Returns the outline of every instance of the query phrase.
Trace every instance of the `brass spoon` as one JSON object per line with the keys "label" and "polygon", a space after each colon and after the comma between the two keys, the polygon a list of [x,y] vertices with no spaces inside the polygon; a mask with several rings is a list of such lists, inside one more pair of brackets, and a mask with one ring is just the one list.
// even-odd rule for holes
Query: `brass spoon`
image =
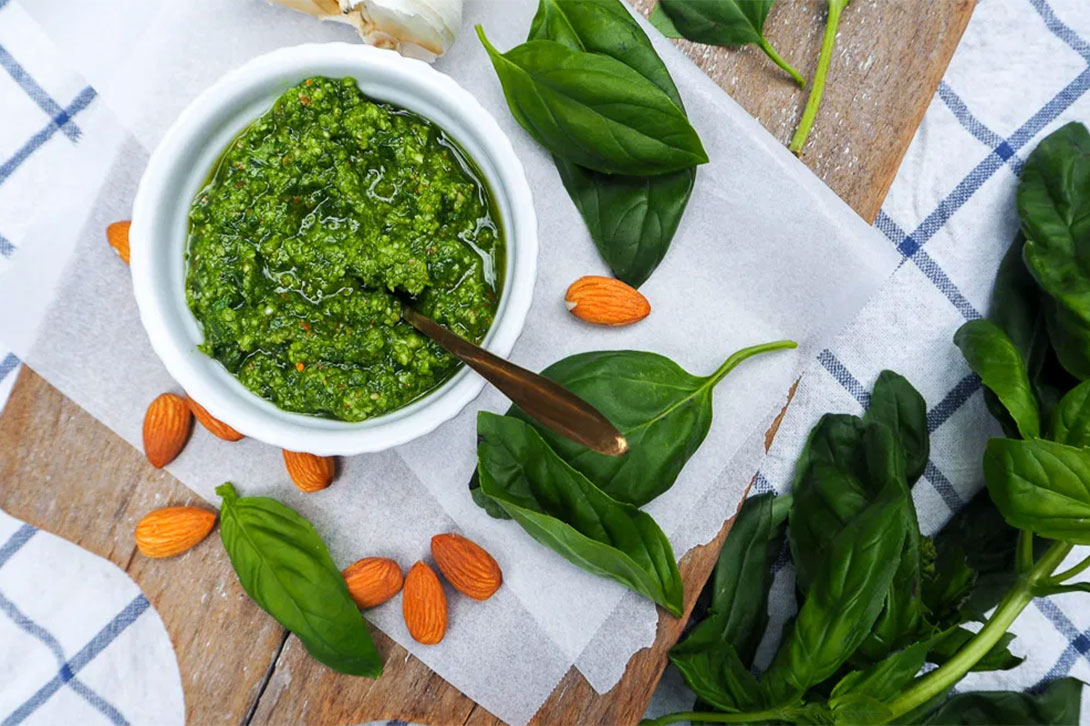
{"label": "brass spoon", "polygon": [[509,362],[462,338],[404,303],[401,316],[415,328],[461,360],[491,383],[524,411],[545,426],[590,449],[609,456],[620,456],[627,451],[628,445],[624,436],[595,408],[571,392],[547,378]]}

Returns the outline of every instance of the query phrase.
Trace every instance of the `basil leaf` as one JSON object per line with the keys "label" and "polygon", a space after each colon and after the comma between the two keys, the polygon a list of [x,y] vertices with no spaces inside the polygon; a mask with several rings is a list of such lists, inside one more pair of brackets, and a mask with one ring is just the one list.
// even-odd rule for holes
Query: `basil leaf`
{"label": "basil leaf", "polygon": [[1081,698],[1083,683],[1076,678],[1065,677],[1051,681],[1039,695],[997,691],[973,692],[956,695],[945,702],[923,720],[923,724],[934,725],[977,724],[992,726],[1023,726],[1027,724],[1037,724],[1076,725],[1080,722]]}
{"label": "basil leaf", "polygon": [[[691,194],[696,174],[695,168],[660,175],[632,176],[599,173],[555,155],[554,160],[564,185],[584,220],[599,252],[616,277],[636,288],[646,281],[665,256]],[[643,31],[619,0],[541,0],[531,26],[529,40],[555,40],[574,50],[594,52],[614,58],[639,73],[662,90],[682,110],[682,100],[666,68]]]}
{"label": "basil leaf", "polygon": [[1029,530],[1049,539],[1058,539],[1077,544],[1090,544],[1090,450],[1076,448],[1040,439],[1022,440],[994,438],[987,443],[984,461],[984,471],[988,489],[994,502],[1008,523],[1014,528]]}
{"label": "basil leaf", "polygon": [[1004,331],[991,321],[979,319],[964,323],[955,334],[954,340],[972,370],[978,374],[985,386],[995,394],[1015,421],[1019,432],[1024,439],[1040,436],[1040,424],[1038,404],[1030,383],[1022,355]]}
{"label": "basil leaf", "polygon": [[1085,381],[1068,392],[1060,401],[1053,412],[1052,429],[1052,439],[1059,443],[1081,448],[1090,447],[1090,381]]}
{"label": "basil leaf", "polygon": [[1090,134],[1081,123],[1069,123],[1046,137],[1027,159],[1017,192],[1017,205],[1026,242],[1023,256],[1030,272],[1050,298],[1046,313],[1051,341],[1064,367],[1079,380],[1090,378]]}
{"label": "basil leaf", "polygon": [[[836,699],[835,703],[831,701],[832,711],[832,722],[838,726],[857,726],[861,724],[884,724],[892,717],[892,710],[880,700],[862,693],[850,693]],[[825,723],[822,721],[816,721],[812,723]]]}
{"label": "basil leaf", "polygon": [[610,457],[592,451],[540,425],[520,410],[513,408],[510,412],[532,424],[560,457],[614,499],[640,507],[672,487],[681,470],[706,437],[712,418],[712,395],[714,387],[743,361],[758,354],[797,347],[792,341],[779,341],[745,348],[734,353],[710,376],[703,377],[691,375],[670,359],[654,353],[635,351],[600,351],[574,355],[547,367],[542,373],[594,406],[624,434],[629,444],[628,452],[622,457]]}
{"label": "basil leaf", "polygon": [[313,657],[338,672],[375,678],[382,674],[383,662],[373,644],[366,625],[326,547],[310,523],[293,510],[274,499],[263,497],[239,497],[232,483],[225,483],[215,490],[223,498],[220,514],[220,534],[225,549],[244,589],[261,607],[282,625],[297,636]]}
{"label": "basil leaf", "polygon": [[487,51],[502,85],[509,106],[518,123],[551,153],[596,171],[623,174],[657,174],[676,171],[707,162],[707,157],[699,138],[681,109],[658,87],[620,61],[601,54],[576,51],[554,40],[532,40],[501,54],[491,45],[478,25],[478,34]]}
{"label": "basil leaf", "polygon": [[[977,672],[1003,670],[1009,670],[1022,663],[1024,659],[1014,655],[1009,650],[1009,645],[1015,638],[1014,634],[1009,632],[1004,634],[996,644],[982,657],[974,664],[971,670]],[[953,629],[944,636],[936,641],[928,655],[926,660],[940,666],[945,663],[964,647],[977,634],[964,628],[959,627]]]}
{"label": "basil leaf", "polygon": [[830,696],[830,705],[837,711],[840,699],[854,693],[862,693],[879,700],[889,700],[898,695],[923,667],[926,661],[931,640],[923,640],[890,655],[866,669],[853,671],[842,678],[834,687]]}
{"label": "basil leaf", "polygon": [[685,37],[678,30],[672,19],[665,12],[661,3],[656,3],[648,18],[649,22],[661,32],[665,37],[673,39],[681,39]]}
{"label": "basil leaf", "polygon": [[904,377],[892,371],[886,370],[881,372],[873,388],[868,409],[863,418],[864,422],[877,421],[886,425],[900,444],[905,457],[906,479],[910,485],[924,473],[929,456],[929,436],[926,404],[923,398]]}
{"label": "basil leaf", "polygon": [[691,195],[696,175],[696,168],[652,176],[606,175],[556,157],[555,162],[563,184],[579,211],[601,256],[615,276],[633,287],[639,287],[647,280],[665,257]]}
{"label": "basil leaf", "polygon": [[775,63],[791,75],[800,86],[805,86],[805,82],[798,72],[782,59],[764,36],[763,27],[774,0],[660,0],[658,5],[672,23],[672,28],[691,41],[715,45],[734,46],[755,43]]}
{"label": "basil leaf", "polygon": [[711,613],[670,651],[670,658],[692,690],[703,700],[721,709],[749,710],[763,705],[757,684],[747,664],[751,664],[758,645],[767,625],[767,601],[772,579],[771,565],[783,544],[782,511],[778,522],[774,507],[774,496],[768,494],[747,499],[732,525],[718,557],[712,585]]}
{"label": "basil leaf", "polygon": [[515,418],[480,411],[478,418],[480,491],[493,499],[535,539],[587,571],[613,580],[653,600],[675,615],[680,615],[683,607],[683,586],[670,543],[651,516],[630,505],[610,498],[556,455],[532,427]]}
{"label": "basil leaf", "polygon": [[[817,572],[791,630],[773,660],[763,680],[780,689],[800,695],[836,672],[871,633],[871,629],[882,610],[899,565],[907,533],[904,506],[905,487],[902,470],[875,472],[885,477],[873,501],[836,534],[828,548],[828,555]],[[877,426],[867,438],[868,445],[887,445],[874,438],[890,432]],[[797,498],[792,511],[792,519],[804,503]]]}

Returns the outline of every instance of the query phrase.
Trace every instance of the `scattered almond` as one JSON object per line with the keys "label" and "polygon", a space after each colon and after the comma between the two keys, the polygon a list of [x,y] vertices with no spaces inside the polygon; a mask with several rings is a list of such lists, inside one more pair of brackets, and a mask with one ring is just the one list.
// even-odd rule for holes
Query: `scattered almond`
{"label": "scattered almond", "polygon": [[414,639],[423,644],[437,644],[444,638],[447,623],[447,606],[445,592],[435,572],[425,563],[417,562],[410,570],[404,581],[402,605],[404,619],[409,632]]}
{"label": "scattered almond", "polygon": [[283,457],[289,475],[298,488],[305,492],[316,492],[329,486],[333,480],[335,472],[335,463],[333,457],[323,457],[307,453],[283,450]]}
{"label": "scattered almond", "polygon": [[436,565],[452,586],[464,594],[476,600],[486,600],[493,595],[502,583],[502,572],[495,560],[490,554],[474,542],[457,534],[449,533],[432,536],[431,549]]}
{"label": "scattered almond", "polygon": [[345,580],[352,598],[361,609],[373,607],[388,601],[401,590],[404,581],[400,567],[392,559],[377,557],[370,557],[359,560],[342,571]]}
{"label": "scattered almond", "polygon": [[634,288],[617,279],[598,276],[584,276],[573,283],[568,289],[565,296],[566,305],[571,313],[585,322],[602,325],[621,326],[637,322],[650,315],[651,307],[646,298]]}
{"label": "scattered almond", "polygon": [[209,431],[217,437],[227,441],[237,441],[243,438],[243,435],[228,425],[220,421],[214,417],[202,406],[186,394],[186,401],[195,418]]}
{"label": "scattered almond", "polygon": [[146,556],[156,558],[169,557],[183,553],[203,540],[213,528],[216,518],[216,513],[201,508],[186,506],[178,506],[155,510],[141,519],[135,530],[135,541],[140,552]]}
{"label": "scattered almond", "polygon": [[109,224],[106,231],[108,243],[116,250],[119,257],[128,265],[130,261],[129,230],[131,225],[131,221],[120,221]]}
{"label": "scattered almond", "polygon": [[161,468],[174,459],[184,447],[190,433],[192,424],[192,414],[184,399],[174,393],[163,393],[148,406],[143,423],[143,441],[145,453],[148,460],[154,467]]}

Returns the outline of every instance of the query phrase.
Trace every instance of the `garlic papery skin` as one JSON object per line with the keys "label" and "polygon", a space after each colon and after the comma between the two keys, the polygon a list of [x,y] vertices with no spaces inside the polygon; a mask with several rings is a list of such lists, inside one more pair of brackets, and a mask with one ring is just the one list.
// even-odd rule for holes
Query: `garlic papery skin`
{"label": "garlic papery skin", "polygon": [[462,23],[463,0],[275,0],[281,4],[310,14],[322,19],[346,23],[355,27],[365,42],[379,47],[395,49],[403,55],[430,61],[443,54],[454,41]]}

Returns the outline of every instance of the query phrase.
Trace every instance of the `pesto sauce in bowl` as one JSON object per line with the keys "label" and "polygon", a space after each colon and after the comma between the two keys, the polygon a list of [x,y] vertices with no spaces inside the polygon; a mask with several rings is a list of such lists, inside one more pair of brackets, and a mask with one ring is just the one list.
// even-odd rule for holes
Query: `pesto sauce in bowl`
{"label": "pesto sauce in bowl", "polygon": [[284,410],[350,421],[367,420],[403,406],[440,386],[462,364],[400,318],[400,294],[414,297],[414,307],[466,339],[480,343],[494,321],[503,273],[503,236],[490,192],[477,168],[442,129],[420,115],[367,98],[352,79],[312,78],[285,92],[267,113],[252,123],[227,148],[190,208],[186,302],[204,330],[203,351],[218,360],[249,389]]}

